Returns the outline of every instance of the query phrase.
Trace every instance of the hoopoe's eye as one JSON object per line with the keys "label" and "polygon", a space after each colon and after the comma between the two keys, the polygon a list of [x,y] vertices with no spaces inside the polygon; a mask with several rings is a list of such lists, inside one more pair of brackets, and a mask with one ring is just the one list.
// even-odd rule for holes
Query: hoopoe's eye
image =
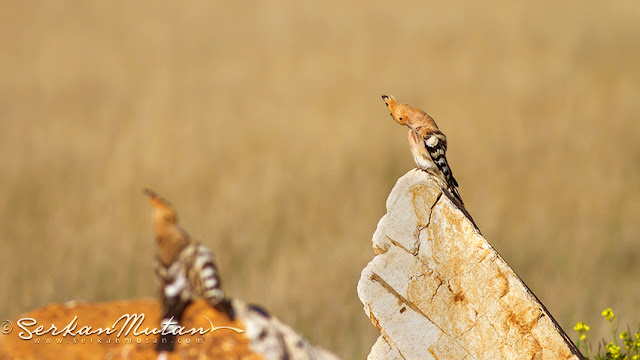
{"label": "hoopoe's eye", "polygon": [[389,105],[386,101],[385,104],[386,106],[390,106]]}
{"label": "hoopoe's eye", "polygon": [[404,118],[400,117],[399,116],[399,120],[402,120]]}

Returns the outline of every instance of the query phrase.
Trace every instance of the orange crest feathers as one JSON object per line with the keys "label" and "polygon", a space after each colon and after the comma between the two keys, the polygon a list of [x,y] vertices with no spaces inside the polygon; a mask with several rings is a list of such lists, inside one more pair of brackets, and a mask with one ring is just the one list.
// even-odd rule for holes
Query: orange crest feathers
{"label": "orange crest feathers", "polygon": [[159,196],[158,194],[147,188],[144,189],[144,194],[148,196],[151,204],[154,209],[154,220],[156,221],[160,220],[172,223],[175,223],[177,220],[177,215],[171,204],[164,199]]}
{"label": "orange crest feathers", "polygon": [[382,95],[382,99],[383,99],[385,103],[389,108],[391,110],[397,106],[398,104],[397,100],[391,95],[391,96],[386,95]]}
{"label": "orange crest feathers", "polygon": [[398,110],[402,110],[402,107],[393,96],[382,95],[382,99],[383,99],[390,112],[390,114],[395,121],[402,125],[406,125],[406,120],[405,118],[404,120],[402,115],[398,115],[401,111]]}

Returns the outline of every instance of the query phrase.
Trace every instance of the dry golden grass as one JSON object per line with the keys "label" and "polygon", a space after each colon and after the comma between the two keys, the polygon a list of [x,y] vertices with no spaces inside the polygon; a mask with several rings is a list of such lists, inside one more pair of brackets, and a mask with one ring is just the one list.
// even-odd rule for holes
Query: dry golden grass
{"label": "dry golden grass", "polygon": [[317,343],[353,360],[364,358],[377,335],[355,293],[360,271],[373,256],[370,240],[395,180],[413,166],[404,130],[393,122],[379,96],[385,92],[429,112],[449,138],[449,159],[468,209],[486,236],[571,335],[573,323],[581,319],[603,334],[606,326],[598,313],[611,306],[621,320],[636,326],[640,321],[640,140],[640,9],[636,1],[523,3],[498,0],[481,3],[297,2],[140,2],[4,1],[0,13],[0,201],[1,319],[48,303],[73,299],[102,300],[155,295],[151,262],[155,251],[150,228],[150,211],[140,190],[147,185],[171,200],[179,210],[185,228],[216,251],[229,294],[264,305]]}

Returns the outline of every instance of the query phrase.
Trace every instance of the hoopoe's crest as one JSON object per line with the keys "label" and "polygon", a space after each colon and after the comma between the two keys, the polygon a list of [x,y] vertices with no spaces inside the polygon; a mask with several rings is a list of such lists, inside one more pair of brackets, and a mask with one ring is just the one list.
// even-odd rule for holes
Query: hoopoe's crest
{"label": "hoopoe's crest", "polygon": [[382,95],[382,98],[387,106],[393,119],[400,124],[409,127],[408,136],[411,152],[417,167],[438,176],[446,185],[448,189],[457,200],[463,205],[464,204],[457,189],[458,183],[453,176],[451,169],[446,158],[447,142],[446,136],[441,132],[433,119],[427,113],[420,109],[404,104],[399,104],[393,96]]}
{"label": "hoopoe's crest", "polygon": [[[210,305],[221,311],[227,313],[232,320],[234,315],[230,300],[225,298],[213,253],[203,245],[193,241],[186,232],[177,225],[177,213],[169,203],[150,190],[145,189],[145,194],[149,197],[153,210],[153,229],[155,234],[158,251],[155,267],[155,271],[160,283],[160,297],[162,308],[162,320],[161,327],[166,325],[169,333],[178,327],[184,311],[191,301],[199,297],[206,299]],[[161,335],[157,348],[158,351],[172,351],[174,347],[175,335]]]}
{"label": "hoopoe's crest", "polygon": [[144,193],[148,196],[153,209],[153,217],[152,221],[156,242],[158,246],[158,257],[161,263],[165,265],[170,264],[184,246],[190,242],[188,234],[181,229],[177,224],[177,214],[171,205],[165,200],[149,189],[145,189]]}

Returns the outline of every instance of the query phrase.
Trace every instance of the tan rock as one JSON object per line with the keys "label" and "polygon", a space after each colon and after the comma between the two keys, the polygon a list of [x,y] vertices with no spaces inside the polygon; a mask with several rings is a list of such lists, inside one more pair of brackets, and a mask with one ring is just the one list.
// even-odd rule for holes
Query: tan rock
{"label": "tan rock", "polygon": [[[93,303],[73,302],[49,305],[18,317],[11,322],[9,334],[0,335],[0,359],[158,359],[158,354],[155,350],[156,335],[143,333],[145,329],[157,329],[160,319],[159,304],[155,299]],[[264,359],[331,360],[338,359],[333,354],[311,345],[301,336],[274,317],[256,311],[257,307],[248,305],[236,299],[232,304],[238,315],[236,321],[230,321],[228,317],[212,308],[203,300],[196,300],[185,311],[181,323],[186,329],[211,329],[211,323],[216,327],[232,327],[245,331],[239,332],[228,329],[220,329],[203,334],[188,334],[179,336],[180,342],[167,359],[216,359],[253,360]],[[53,324],[59,332],[75,319],[76,328],[71,333],[54,335],[50,330],[45,336],[33,333],[41,324],[47,331]],[[138,327],[133,327],[128,333],[125,319],[115,326],[115,322],[125,314],[145,314]],[[80,330],[87,325],[93,330],[110,327],[119,330],[109,335],[103,334],[81,335]],[[32,326],[23,325],[27,331],[17,324],[19,319],[32,318],[38,322]],[[24,339],[31,332],[32,339]],[[3,334],[9,328],[3,325]]]}
{"label": "tan rock", "polygon": [[[119,331],[125,328],[124,321],[114,326],[115,322],[125,314],[144,314],[144,320],[137,329],[141,331],[146,328],[157,328],[160,320],[159,304],[155,299],[115,301],[105,303],[95,303],[73,302],[49,305],[22,315],[12,321],[13,329],[9,335],[0,336],[0,359],[156,359],[158,355],[153,342],[157,339],[157,335],[134,334],[134,329],[127,333],[126,329],[119,335]],[[184,335],[169,359],[200,359],[202,353],[211,358],[232,359],[259,359],[263,358],[251,351],[249,341],[244,335],[230,330],[219,330],[203,335]],[[211,308],[203,300],[198,300],[188,307],[182,319],[182,325],[186,328],[210,327],[207,317],[216,326],[231,326],[244,329],[244,325],[238,321],[232,322],[224,315]],[[54,335],[50,332],[40,336],[34,334],[32,339],[21,338],[19,334],[25,332],[17,323],[18,319],[31,318],[37,321],[36,325],[27,327],[31,333],[40,325],[47,329],[54,325],[59,331],[72,322],[77,316],[75,336],[69,333]],[[90,326],[93,330],[106,327],[117,328],[117,332],[110,334],[77,335],[83,326]]]}
{"label": "tan rock", "polygon": [[381,219],[373,236],[373,248],[377,255],[363,271],[358,286],[358,294],[368,315],[381,334],[368,359],[576,359],[582,357],[563,331],[535,296],[484,238],[466,212],[461,210],[441,191],[437,181],[424,171],[412,170],[398,180],[387,201],[387,214]]}

